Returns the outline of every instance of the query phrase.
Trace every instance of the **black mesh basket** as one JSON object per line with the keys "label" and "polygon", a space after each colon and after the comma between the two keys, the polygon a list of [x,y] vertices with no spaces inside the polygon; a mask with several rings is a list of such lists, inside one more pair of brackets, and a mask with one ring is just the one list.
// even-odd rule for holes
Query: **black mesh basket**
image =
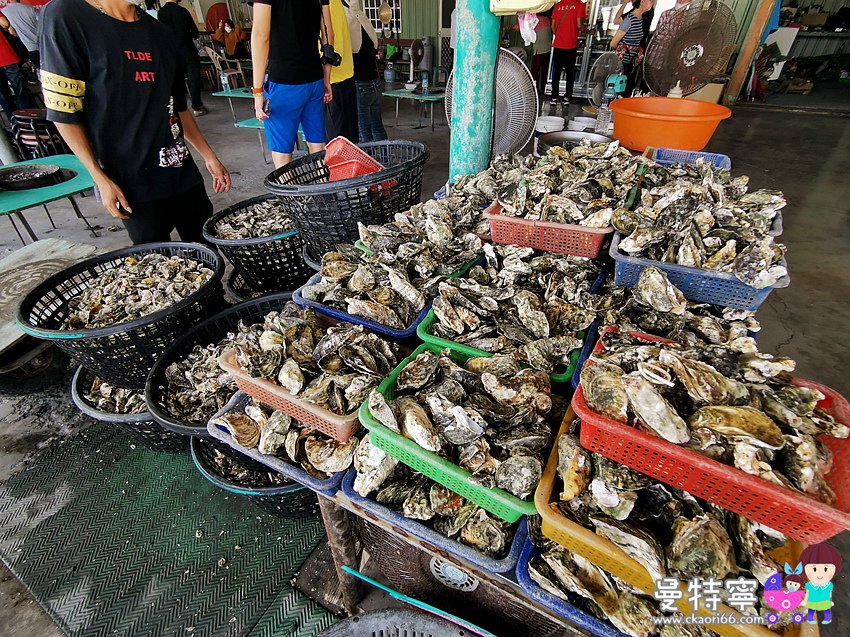
{"label": "black mesh basket", "polygon": [[218,213],[206,221],[203,227],[203,235],[208,242],[215,245],[230,262],[249,287],[264,293],[298,289],[313,273],[302,258],[302,243],[297,229],[266,237],[247,239],[222,239],[217,237],[215,229],[218,223],[248,207],[264,201],[276,199],[273,195],[263,195],[236,204]]}
{"label": "black mesh basket", "polygon": [[302,255],[305,262],[311,268],[316,271],[321,271],[321,259],[323,255],[319,255],[316,259],[311,253],[308,245],[304,243]]}
{"label": "black mesh basket", "polygon": [[214,455],[216,450],[227,456],[231,461],[236,462],[246,468],[266,474],[273,471],[267,467],[239,453],[226,445],[213,440],[192,437],[190,444],[192,459],[201,474],[212,483],[228,492],[249,497],[253,503],[269,514],[286,518],[298,518],[316,516],[319,511],[317,498],[314,492],[296,482],[289,481],[284,484],[274,484],[269,481],[263,485],[245,485],[223,475],[220,468],[214,461]]}
{"label": "black mesh basket", "polygon": [[[27,294],[19,307],[17,317],[18,326],[26,333],[37,338],[50,341],[105,381],[123,387],[142,387],[150,370],[161,353],[191,326],[221,309],[224,305],[221,283],[224,267],[222,258],[211,248],[193,243],[170,242],[140,245],[115,251],[88,259],[50,277]],[[168,308],[131,321],[101,328],[77,330],[61,330],[60,326],[68,314],[68,302],[86,289],[91,279],[121,264],[126,257],[144,255],[152,252],[201,261],[215,272],[202,288]]]}
{"label": "black mesh basket", "polygon": [[232,299],[232,303],[236,304],[266,295],[264,293],[256,291],[250,287],[236,270],[232,270],[223,277],[223,285],[226,295]]}
{"label": "black mesh basket", "polygon": [[72,400],[81,412],[98,421],[111,423],[123,430],[129,439],[147,448],[162,452],[185,452],[188,445],[185,437],[166,430],[159,426],[152,418],[148,411],[137,414],[117,414],[100,410],[86,400],[85,396],[92,385],[95,377],[94,373],[81,366],[75,371],[71,386]]}
{"label": "black mesh basket", "polygon": [[407,608],[391,608],[372,611],[343,620],[314,637],[464,637],[472,634],[457,625],[426,612]]}
{"label": "black mesh basket", "polygon": [[[170,364],[186,357],[196,345],[204,346],[218,342],[230,332],[234,332],[240,320],[250,323],[258,322],[269,312],[281,309],[291,298],[291,293],[285,292],[246,301],[221,312],[195,326],[174,342],[159,358],[153,366],[145,384],[145,399],[152,416],[161,426],[178,434],[207,437],[206,420],[202,423],[191,423],[178,420],[167,409],[165,401],[167,386],[164,373]],[[207,416],[214,416],[215,411]]]}
{"label": "black mesh basket", "polygon": [[362,144],[358,146],[383,165],[386,169],[368,175],[329,182],[329,171],[323,160],[324,152],[311,154],[296,160],[272,172],[265,180],[266,189],[278,196],[300,233],[302,241],[309,246],[311,255],[317,256],[334,249],[337,244],[354,242],[359,238],[357,222],[367,225],[387,223],[396,213],[405,211],[420,201],[423,172],[429,153],[427,147],[419,142],[394,140]]}
{"label": "black mesh basket", "polygon": [[553,637],[564,634],[564,627],[537,611],[532,602],[520,600],[519,596],[493,581],[490,576],[482,571],[452,560],[437,558],[357,516],[354,522],[364,549],[390,583],[392,587],[402,593],[472,622],[497,634],[515,637]]}

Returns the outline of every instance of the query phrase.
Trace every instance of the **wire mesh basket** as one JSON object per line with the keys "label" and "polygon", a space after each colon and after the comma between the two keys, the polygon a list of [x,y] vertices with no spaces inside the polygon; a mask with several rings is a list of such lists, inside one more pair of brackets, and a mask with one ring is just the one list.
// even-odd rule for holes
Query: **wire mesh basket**
{"label": "wire mesh basket", "polygon": [[218,224],[254,205],[277,199],[272,195],[261,195],[233,205],[216,214],[206,221],[203,227],[204,238],[219,249],[241,276],[247,286],[259,292],[270,293],[298,288],[313,273],[302,258],[302,242],[297,230],[289,230],[271,236],[247,239],[221,239],[216,234],[216,228]]}
{"label": "wire mesh basket", "polygon": [[166,406],[166,394],[169,387],[164,374],[169,365],[185,358],[195,346],[204,346],[220,342],[228,333],[236,330],[240,321],[244,321],[249,324],[261,321],[268,312],[279,310],[291,299],[291,293],[285,292],[247,301],[225,310],[198,324],[172,343],[162,354],[153,366],[145,384],[145,398],[152,417],[164,428],[179,434],[206,437],[208,433],[206,428],[207,420],[213,413],[208,414],[201,423],[185,422],[175,417]]}
{"label": "wire mesh basket", "polygon": [[541,613],[528,601],[523,598],[519,590],[514,591],[501,582],[497,584],[495,580],[485,572],[449,558],[439,558],[390,534],[382,528],[357,517],[354,521],[365,551],[394,588],[404,594],[474,623],[499,635],[510,635],[514,637],[548,637],[563,634],[564,627]]}
{"label": "wire mesh basket", "polygon": [[225,474],[215,460],[216,452],[226,456],[228,461],[255,472],[268,475],[270,469],[242,455],[223,444],[216,441],[192,437],[190,445],[192,459],[199,472],[210,482],[228,492],[249,497],[253,503],[269,514],[285,518],[294,518],[311,517],[317,515],[319,510],[317,497],[312,491],[296,482],[289,481],[285,484],[275,484],[269,479],[262,485],[246,485]]}
{"label": "wire mesh basket", "polygon": [[87,400],[86,396],[95,379],[95,374],[80,365],[75,372],[71,385],[71,392],[72,400],[79,410],[91,418],[101,422],[110,423],[124,431],[129,439],[147,448],[162,452],[185,452],[187,448],[186,438],[166,430],[159,426],[152,418],[148,411],[136,414],[118,414],[101,410]]}
{"label": "wire mesh basket", "polygon": [[332,182],[328,182],[330,172],[324,161],[324,152],[311,154],[295,160],[271,173],[265,180],[266,189],[278,196],[312,255],[320,255],[335,248],[339,243],[351,243],[359,238],[357,222],[367,225],[387,223],[396,213],[405,211],[420,201],[424,166],[429,156],[428,147],[418,142],[393,140],[362,144],[358,147],[386,168],[368,175]]}
{"label": "wire mesh basket", "polygon": [[[223,260],[214,250],[196,243],[168,242],[134,246],[87,259],[50,277],[27,294],[18,309],[17,324],[26,333],[37,338],[50,341],[105,381],[122,387],[141,387],[153,365],[165,349],[189,328],[224,306],[221,281],[224,270]],[[213,270],[213,276],[200,289],[169,307],[131,321],[93,329],[65,330],[59,329],[69,312],[69,301],[86,290],[92,279],[123,264],[126,258],[141,256],[154,253],[199,261]]]}

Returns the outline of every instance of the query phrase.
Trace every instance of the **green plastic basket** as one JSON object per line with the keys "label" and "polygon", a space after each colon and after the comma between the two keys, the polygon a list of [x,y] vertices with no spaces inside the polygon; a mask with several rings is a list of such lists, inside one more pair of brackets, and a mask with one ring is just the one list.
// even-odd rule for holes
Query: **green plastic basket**
{"label": "green plastic basket", "polygon": [[[494,354],[436,336],[431,333],[432,326],[436,320],[436,316],[432,308],[417,328],[417,336],[424,342],[432,345],[441,349],[447,348],[466,357],[488,357]],[[550,374],[550,379],[553,384],[559,384],[570,383],[578,363],[581,352],[581,347],[571,352],[569,364],[563,372]],[[576,338],[584,340],[586,334],[584,330],[576,333]]]}
{"label": "green plastic basket", "polygon": [[[463,277],[477,264],[481,261],[482,256],[478,255],[467,262],[456,272],[447,276],[446,278],[453,279]],[[374,256],[375,252],[361,241],[363,240],[357,240],[354,244],[354,246],[368,256]]]}
{"label": "green plastic basket", "polygon": [[[514,522],[524,515],[536,515],[536,510],[533,500],[525,501],[499,488],[487,488],[469,482],[471,473],[432,452],[424,449],[414,442],[380,424],[372,415],[366,400],[361,406],[359,414],[361,423],[370,431],[372,442],[385,452],[403,463],[480,506],[489,512],[509,522]],[[389,400],[394,399],[397,378],[401,371],[420,354],[427,351],[439,354],[443,348],[434,344],[426,343],[421,345],[407,358],[403,361],[382,381],[377,390]],[[452,350],[449,355],[459,364],[464,364],[471,356]]]}

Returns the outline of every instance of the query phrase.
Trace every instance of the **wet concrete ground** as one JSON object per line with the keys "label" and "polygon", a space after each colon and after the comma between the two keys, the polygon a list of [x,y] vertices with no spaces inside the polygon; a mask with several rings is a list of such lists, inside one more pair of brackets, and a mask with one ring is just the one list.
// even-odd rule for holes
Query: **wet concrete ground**
{"label": "wet concrete ground", "polygon": [[[758,313],[763,326],[759,340],[762,350],[796,358],[800,375],[825,383],[850,397],[850,378],[846,373],[850,351],[850,272],[848,266],[850,239],[850,118],[770,112],[741,107],[719,127],[708,149],[730,155],[735,173],[749,174],[752,188],[782,189],[790,202],[784,212],[785,232],[781,240],[787,245],[791,287],[774,292]],[[32,452],[92,423],[72,405],[68,389],[73,367],[60,355],[49,374],[28,383],[0,376],[0,482]],[[233,191],[212,197],[216,210],[263,192],[262,179],[272,168],[263,163],[255,131],[234,129],[226,100],[206,97],[211,111],[199,124],[233,175]],[[39,238],[55,237],[93,244],[106,251],[129,244],[125,231],[90,197],[77,200],[91,223],[101,227],[100,238],[92,238],[66,201],[49,205],[58,229],[52,229],[43,211],[33,210],[27,215]],[[7,570],[0,565],[0,632],[7,637],[52,637],[62,633]],[[390,137],[424,141],[432,152],[423,180],[423,198],[427,198],[445,182],[448,169],[448,127],[439,124],[433,133],[429,127],[414,130],[418,116],[412,103],[402,103],[399,127],[392,127],[394,103],[387,101],[384,106]],[[822,636],[850,635],[850,532],[833,539],[848,562],[835,580],[835,621],[821,630]],[[21,244],[10,226],[0,237],[0,257],[10,253]],[[235,103],[238,117],[250,117],[249,100]]]}

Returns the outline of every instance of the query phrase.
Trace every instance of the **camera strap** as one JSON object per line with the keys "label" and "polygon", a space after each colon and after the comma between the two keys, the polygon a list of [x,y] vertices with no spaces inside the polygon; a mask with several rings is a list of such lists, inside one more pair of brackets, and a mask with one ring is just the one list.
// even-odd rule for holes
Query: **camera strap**
{"label": "camera strap", "polygon": [[325,44],[329,44],[328,32],[327,29],[324,17],[323,7],[325,6],[322,0],[319,0],[321,21],[322,32],[324,36],[325,40]]}

